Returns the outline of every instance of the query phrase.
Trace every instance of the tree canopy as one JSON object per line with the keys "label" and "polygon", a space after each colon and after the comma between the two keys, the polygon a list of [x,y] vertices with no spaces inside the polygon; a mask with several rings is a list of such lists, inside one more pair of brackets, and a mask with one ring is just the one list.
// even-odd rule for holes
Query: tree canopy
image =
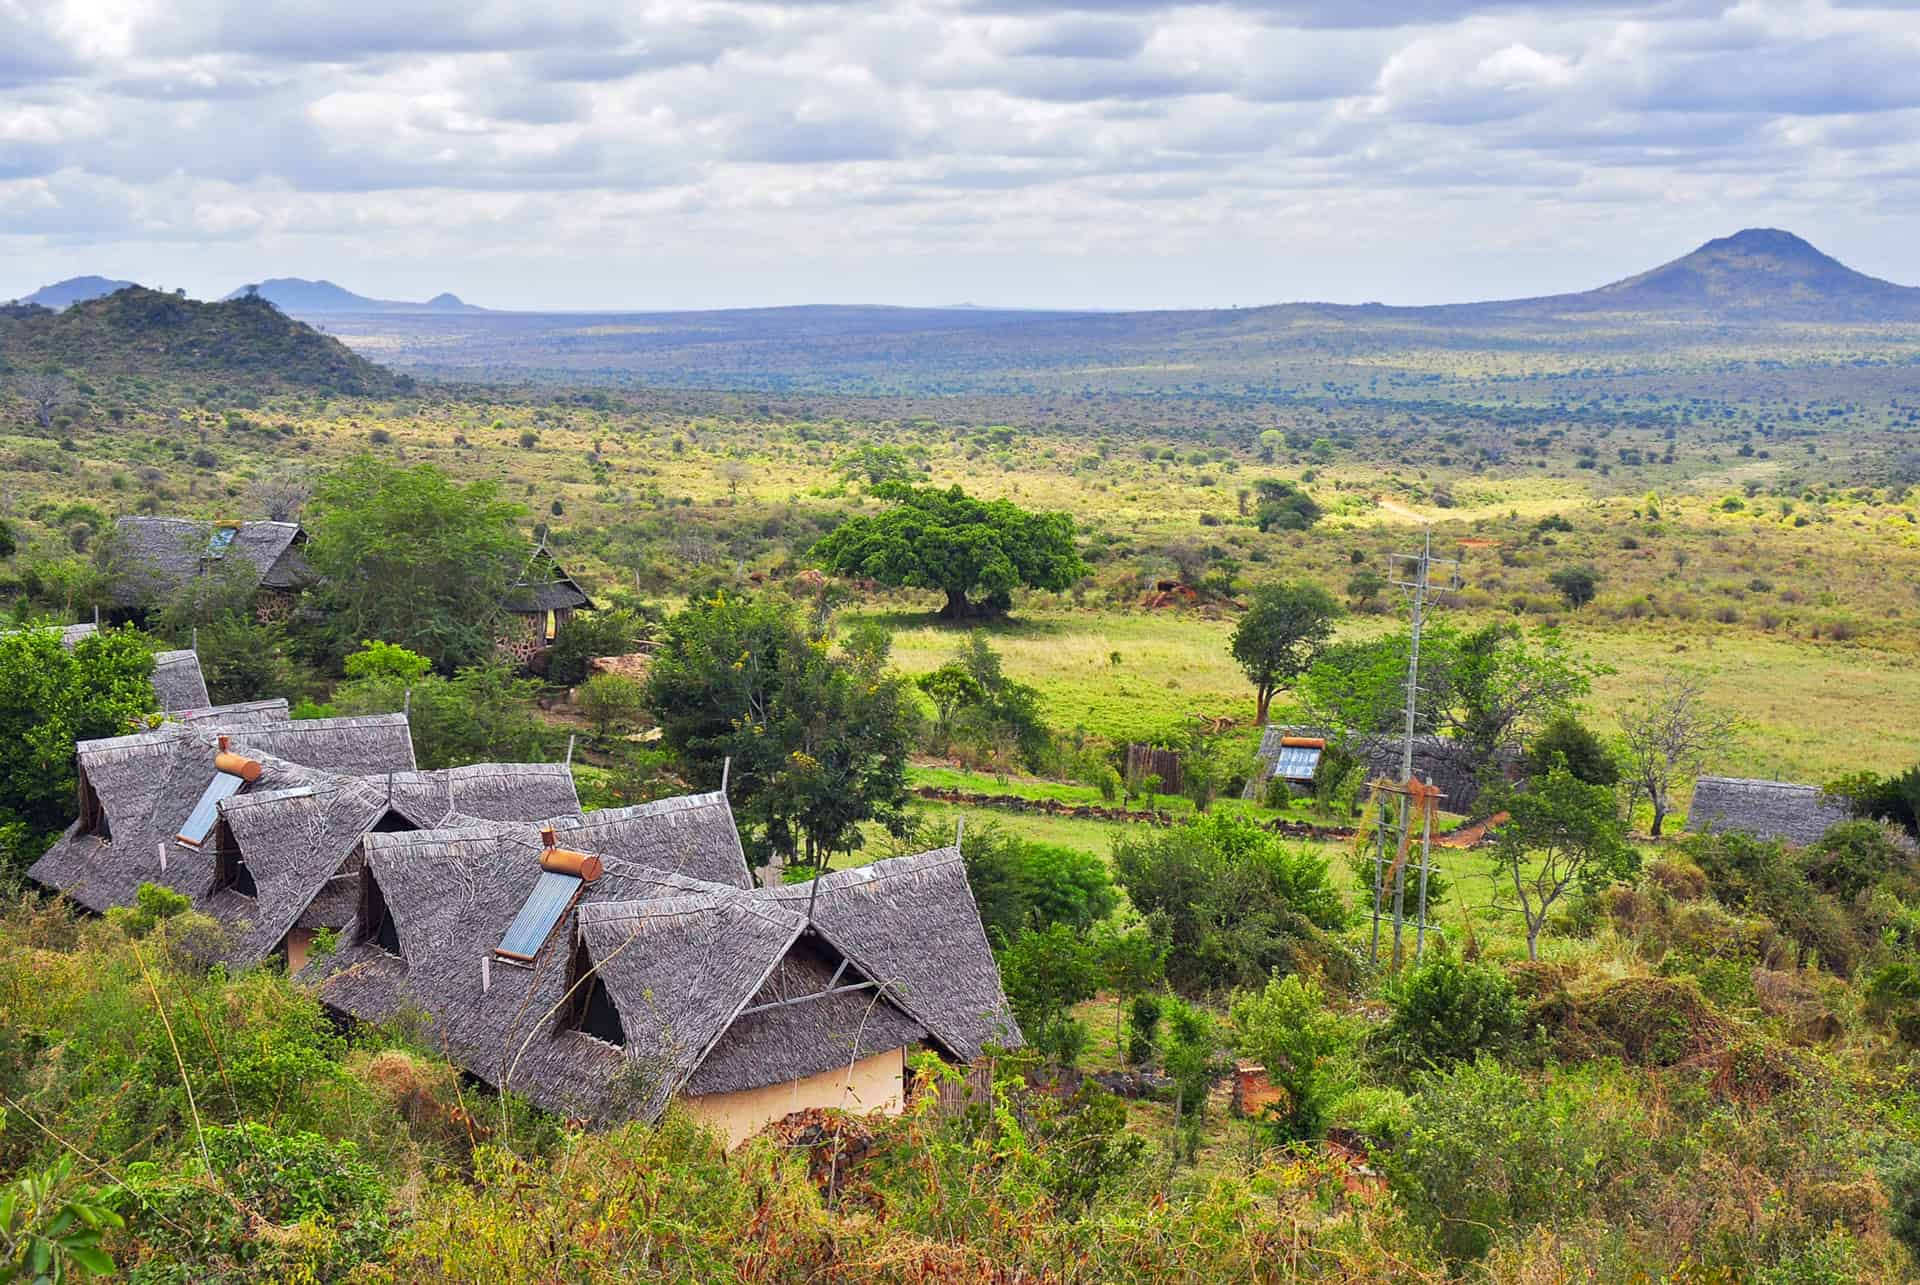
{"label": "tree canopy", "polygon": [[1074,520],[1066,512],[1032,513],[1006,500],[983,501],[969,496],[960,488],[913,487],[897,481],[874,486],[873,495],[896,502],[884,513],[853,517],[814,546],[813,554],[829,572],[870,578],[886,586],[938,590],[947,596],[940,615],[955,619],[1006,612],[1016,587],[1064,591],[1087,572],[1074,545]]}
{"label": "tree canopy", "polygon": [[1306,671],[1333,633],[1334,622],[1341,609],[1327,592],[1311,582],[1274,582],[1261,586],[1231,635],[1230,651],[1257,689],[1257,723],[1265,725],[1274,692]]}
{"label": "tree canopy", "polygon": [[1253,484],[1258,497],[1255,515],[1256,525],[1260,531],[1301,531],[1312,527],[1323,515],[1320,507],[1298,484],[1282,479],[1260,479]]}
{"label": "tree canopy", "polygon": [[59,629],[30,629],[0,635],[0,884],[15,878],[71,819],[76,788],[75,741],[122,735],[144,725],[157,705],[151,682],[154,663],[149,639],[133,631],[111,631],[83,638],[70,650],[63,647]]}
{"label": "tree canopy", "polygon": [[776,865],[801,856],[818,869],[832,855],[860,848],[862,824],[876,820],[896,834],[907,825],[905,772],[915,716],[908,684],[888,668],[885,636],[863,630],[837,650],[826,638],[808,636],[795,603],[776,597],[740,598],[719,595],[694,604],[665,622],[647,679],[647,703],[661,723],[663,743],[678,754],[693,781],[707,789],[719,787],[728,758],[732,805],[755,855]]}
{"label": "tree canopy", "polygon": [[325,582],[319,591],[341,651],[366,638],[380,638],[427,656],[443,672],[487,659],[493,651],[508,591],[527,559],[530,547],[519,526],[527,510],[501,497],[498,484],[490,479],[458,484],[431,464],[402,469],[362,455],[319,481],[304,521],[310,537],[306,556]]}
{"label": "tree canopy", "polygon": [[1511,819],[1501,826],[1490,857],[1496,879],[1508,882],[1525,924],[1529,959],[1537,959],[1537,941],[1550,911],[1569,892],[1595,893],[1615,880],[1631,878],[1639,869],[1639,853],[1627,842],[1613,789],[1607,786],[1586,784],[1559,763],[1524,790],[1506,792],[1505,806]]}

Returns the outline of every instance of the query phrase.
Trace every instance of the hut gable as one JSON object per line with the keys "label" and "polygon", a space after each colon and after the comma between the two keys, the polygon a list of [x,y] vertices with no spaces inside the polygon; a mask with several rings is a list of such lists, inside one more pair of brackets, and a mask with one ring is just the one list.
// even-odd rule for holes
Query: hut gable
{"label": "hut gable", "polygon": [[84,742],[75,748],[81,817],[29,870],[30,877],[96,911],[131,903],[141,882],[158,882],[202,902],[214,891],[211,855],[175,839],[214,776],[220,737],[228,736],[233,752],[258,760],[266,770],[245,788],[249,794],[308,784],[310,768],[339,773],[339,764],[375,763],[404,751],[403,765],[414,764],[404,715],[278,723],[255,723],[244,717],[230,729],[211,716],[129,736]]}
{"label": "hut gable", "polygon": [[223,564],[241,563],[248,567],[257,583],[267,588],[292,589],[311,582],[313,576],[298,547],[306,542],[304,533],[297,523],[275,522],[217,523],[203,520],[136,516],[118,518],[115,529],[130,573],[122,577],[116,595],[123,606],[139,606],[170,595],[193,578]]}
{"label": "hut gable", "polygon": [[152,683],[159,706],[164,711],[184,709],[202,709],[212,705],[196,652],[192,650],[175,650],[156,653]]}
{"label": "hut gable", "polygon": [[511,587],[505,605],[514,614],[541,614],[594,608],[593,602],[565,570],[544,542],[536,547]]}
{"label": "hut gable", "polygon": [[1687,821],[1688,831],[1703,833],[1742,831],[1763,839],[1779,839],[1796,846],[1817,842],[1831,826],[1852,818],[1845,804],[1827,798],[1814,786],[1765,780],[1704,776],[1697,779]]}
{"label": "hut gable", "polygon": [[1008,1005],[957,846],[826,874],[813,884],[797,884],[762,890],[761,895],[804,916],[810,912],[812,925],[858,964],[953,1056],[967,1062],[979,1057],[987,1045],[1018,1046],[1023,1037]]}

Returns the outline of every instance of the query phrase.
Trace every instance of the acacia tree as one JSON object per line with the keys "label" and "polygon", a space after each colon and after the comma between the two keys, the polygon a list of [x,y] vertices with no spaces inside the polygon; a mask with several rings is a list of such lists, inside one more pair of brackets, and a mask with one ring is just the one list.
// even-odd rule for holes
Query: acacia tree
{"label": "acacia tree", "polygon": [[1726,751],[1738,733],[1738,718],[1705,703],[1703,681],[1695,674],[1677,670],[1666,673],[1647,695],[1629,704],[1620,716],[1624,773],[1631,798],[1646,797],[1653,808],[1651,834],[1658,838],[1672,806],[1672,792],[1680,782],[1697,776],[1711,758]]}
{"label": "acacia tree", "polygon": [[1537,940],[1551,909],[1570,891],[1593,893],[1614,881],[1631,877],[1639,867],[1639,853],[1627,842],[1612,788],[1580,782],[1561,762],[1522,791],[1509,791],[1503,805],[1511,818],[1500,828],[1491,856],[1496,879],[1508,881],[1525,922],[1529,959],[1537,959]]}
{"label": "acacia tree", "polygon": [[1073,519],[1066,512],[1032,513],[1006,500],[982,501],[969,496],[957,485],[946,490],[888,482],[874,487],[872,494],[897,503],[885,513],[852,518],[815,545],[812,553],[829,572],[870,578],[886,586],[939,590],[947,596],[939,615],[950,620],[1003,614],[1011,607],[1011,590],[1023,586],[1061,592],[1087,572],[1075,548]]}
{"label": "acacia tree", "polygon": [[1258,725],[1267,724],[1273,694],[1306,671],[1331,637],[1340,607],[1326,591],[1311,582],[1275,582],[1259,587],[1248,611],[1241,618],[1230,639],[1230,651],[1256,688]]}
{"label": "acacia tree", "polygon": [[394,643],[429,657],[442,672],[491,659],[510,586],[525,564],[529,546],[519,526],[527,510],[501,497],[497,482],[482,479],[462,486],[431,464],[402,469],[363,455],[319,481],[309,507],[307,557],[324,582],[318,593],[342,650],[370,637]]}
{"label": "acacia tree", "polygon": [[748,830],[748,843],[774,878],[780,866],[797,857],[821,872],[830,856],[862,846],[862,824],[875,820],[897,835],[907,826],[906,763],[913,731],[912,700],[905,681],[887,667],[887,637],[872,630],[858,633],[839,649],[805,631],[796,604],[779,598],[740,599],[722,595],[694,604],[665,622],[646,682],[646,702],[661,723],[663,743],[677,754],[692,781],[716,789],[726,774],[736,814]]}

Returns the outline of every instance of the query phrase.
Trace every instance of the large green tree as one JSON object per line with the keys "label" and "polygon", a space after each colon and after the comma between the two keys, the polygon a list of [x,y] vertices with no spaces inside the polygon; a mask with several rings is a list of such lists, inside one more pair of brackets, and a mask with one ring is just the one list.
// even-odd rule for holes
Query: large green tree
{"label": "large green tree", "polygon": [[862,630],[840,647],[807,633],[798,606],[784,598],[716,596],[692,605],[664,624],[647,680],[647,703],[661,723],[664,744],[678,754],[690,778],[707,789],[719,786],[730,758],[730,797],[756,856],[777,866],[800,858],[819,870],[832,855],[860,848],[863,824],[875,820],[897,835],[907,826],[906,765],[916,717],[909,685],[887,666],[886,635]]}
{"label": "large green tree", "polygon": [[870,578],[886,586],[941,590],[947,597],[940,614],[950,620],[1003,613],[1010,607],[1012,590],[1021,586],[1057,591],[1065,590],[1087,572],[1074,544],[1074,523],[1069,513],[1032,513],[1006,500],[984,501],[968,496],[958,485],[945,490],[888,482],[873,488],[873,494],[896,503],[883,513],[853,517],[814,546],[813,554],[829,572]]}
{"label": "large green tree", "polygon": [[306,556],[324,580],[319,594],[342,651],[367,638],[378,638],[426,655],[444,673],[491,656],[510,587],[524,565],[530,548],[519,526],[527,510],[501,497],[497,482],[484,479],[461,485],[430,464],[403,469],[363,455],[320,479],[304,520],[311,537]]}
{"label": "large green tree", "polygon": [[1247,612],[1242,616],[1230,639],[1230,653],[1257,689],[1257,724],[1266,725],[1273,694],[1305,672],[1330,638],[1341,608],[1325,590],[1309,582],[1274,582],[1259,587]]}
{"label": "large green tree", "polygon": [[75,741],[121,735],[144,725],[157,704],[151,682],[153,655],[149,639],[133,631],[111,631],[84,638],[70,651],[62,646],[59,629],[43,628],[0,634],[0,885],[12,881],[72,818],[76,786],[74,753]]}

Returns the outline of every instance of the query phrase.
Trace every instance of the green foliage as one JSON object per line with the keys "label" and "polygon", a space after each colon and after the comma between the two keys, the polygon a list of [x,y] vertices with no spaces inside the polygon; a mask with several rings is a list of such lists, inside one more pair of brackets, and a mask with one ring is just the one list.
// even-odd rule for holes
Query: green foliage
{"label": "green foliage", "polygon": [[1072,1065],[1086,1046],[1088,1035],[1084,1024],[1072,1017],[1071,1007],[1094,996],[1101,980],[1100,962],[1096,946],[1089,936],[1064,923],[1055,923],[1044,929],[1025,929],[996,954],[1004,990],[1029,1046],[1061,1065]]}
{"label": "green foliage", "polygon": [[106,1276],[116,1272],[116,1263],[100,1246],[105,1231],[122,1225],[122,1220],[94,1191],[73,1181],[73,1157],[63,1154],[43,1172],[27,1174],[0,1189],[0,1285],[63,1281],[77,1277]]}
{"label": "green foliage", "polygon": [[982,612],[1002,612],[1011,605],[1011,591],[1020,585],[1062,592],[1087,572],[1074,547],[1074,522],[1068,513],[1029,513],[1007,500],[979,501],[960,489],[917,488],[896,482],[875,486],[874,494],[898,503],[884,514],[853,517],[813,547],[813,554],[829,572],[873,579],[884,585],[939,590],[948,596],[942,615],[958,618]]}
{"label": "green foliage", "polygon": [[618,674],[597,674],[586,681],[579,691],[579,701],[582,712],[592,726],[597,740],[606,741],[616,733],[634,731],[646,714],[646,694],[644,685],[638,680]]}
{"label": "green foliage", "polygon": [[1861,772],[1850,775],[1828,785],[1825,792],[1846,802],[1856,816],[1889,821],[1904,828],[1910,836],[1920,837],[1920,764],[1903,772],[1882,778],[1873,772]]}
{"label": "green foliage", "polygon": [[1142,993],[1134,996],[1128,1007],[1126,1058],[1128,1062],[1137,1065],[1147,1063],[1153,1058],[1158,1046],[1158,1034],[1162,1016],[1163,1000],[1159,995]]}
{"label": "green foliage", "polygon": [[1896,872],[1907,872],[1916,864],[1915,858],[1894,841],[1882,825],[1871,821],[1842,822],[1829,828],[1821,838],[1801,851],[1798,858],[1809,882],[1820,891],[1851,902]]}
{"label": "green foliage", "polygon": [[1613,881],[1630,879],[1639,869],[1639,852],[1625,840],[1625,830],[1612,789],[1583,782],[1558,763],[1542,777],[1535,778],[1525,791],[1506,791],[1503,804],[1511,819],[1500,828],[1491,850],[1492,873],[1503,895],[1509,887],[1525,921],[1529,958],[1537,958],[1539,936],[1552,909],[1569,893],[1593,895]]}
{"label": "green foliage", "polygon": [[[968,880],[990,941],[1009,941],[1024,929],[1044,929],[1059,923],[1082,933],[1112,913],[1118,900],[1106,863],[1096,856],[1073,848],[1022,839],[993,824],[973,828],[962,834],[961,849]],[[937,844],[937,835],[923,837]]]}
{"label": "green foliage", "polygon": [[498,483],[486,479],[460,485],[431,464],[402,469],[363,455],[319,480],[303,522],[310,536],[306,555],[324,583],[317,591],[326,617],[342,649],[358,639],[382,637],[426,656],[443,672],[492,659],[511,586],[528,558],[528,543],[518,528],[526,509],[501,497]]}
{"label": "green foliage", "polygon": [[1290,847],[1249,821],[1220,813],[1175,828],[1121,836],[1115,840],[1113,859],[1116,875],[1135,907],[1153,923],[1168,947],[1167,974],[1175,986],[1185,991],[1260,984],[1273,970],[1346,966],[1344,948],[1327,935],[1345,926],[1346,909],[1330,878],[1326,858],[1309,847]]}
{"label": "green foliage", "polygon": [[1236,1048],[1265,1067],[1270,1082],[1285,1091],[1285,1101],[1270,1108],[1279,1138],[1289,1141],[1318,1138],[1324,1134],[1330,1108],[1352,1084],[1353,1072],[1348,1056],[1358,1040],[1354,1024],[1330,1009],[1318,981],[1294,975],[1270,978],[1263,990],[1237,995],[1231,1007],[1231,1020]]}
{"label": "green foliage", "polygon": [[897,834],[907,825],[905,770],[915,722],[908,686],[887,667],[884,639],[858,638],[837,651],[825,640],[808,637],[794,603],[773,597],[730,598],[723,595],[695,603],[666,621],[647,681],[647,703],[661,722],[664,744],[678,754],[692,780],[708,789],[720,785],[723,763],[731,757],[731,798],[756,854],[783,859],[802,855],[810,866],[863,845],[862,825],[875,821]]}
{"label": "green foliage", "polygon": [[614,608],[595,612],[577,612],[560,625],[547,659],[546,676],[551,683],[570,686],[586,680],[589,662],[597,657],[629,654],[649,633],[652,625],[631,608]]}
{"label": "green foliage", "polygon": [[12,522],[0,517],[0,559],[12,558],[19,549],[18,537],[15,526]]}
{"label": "green foliage", "polygon": [[1478,963],[1463,963],[1441,954],[1411,971],[1390,993],[1393,1010],[1375,1038],[1375,1046],[1383,1061],[1402,1070],[1433,1068],[1473,1059],[1483,1053],[1498,1057],[1520,1028],[1521,1010],[1511,981],[1498,969]]}
{"label": "green foliage", "polygon": [[1171,1079],[1176,1119],[1180,1129],[1175,1146],[1189,1162],[1195,1159],[1205,1118],[1208,1099],[1214,1080],[1227,1068],[1221,1052],[1215,1019],[1204,1009],[1172,996],[1162,999],[1160,1009],[1163,1032],[1160,1045],[1163,1071]]}
{"label": "green foliage", "polygon": [[1254,489],[1258,497],[1254,522],[1260,531],[1303,531],[1313,526],[1322,517],[1322,510],[1303,489],[1293,482],[1280,479],[1261,479],[1254,482]]}
{"label": "green foliage", "polygon": [[335,690],[332,706],[343,716],[407,710],[416,756],[423,770],[473,763],[531,761],[552,758],[553,733],[535,715],[533,701],[539,682],[518,677],[501,661],[461,668],[450,679],[428,672],[428,659],[392,643],[370,642],[344,660],[349,678]]}
{"label": "green foliage", "polygon": [[195,577],[157,610],[150,624],[155,634],[181,648],[194,647],[213,704],[230,704],[288,695],[305,685],[306,675],[294,657],[285,626],[276,621],[261,621],[255,607],[257,584],[250,565],[239,559],[227,559],[215,573]]}
{"label": "green foliage", "polygon": [[1264,725],[1274,693],[1306,672],[1331,637],[1340,608],[1327,592],[1311,582],[1272,582],[1260,587],[1231,635],[1229,651],[1257,689],[1257,721]]}
{"label": "green foliage", "polygon": [[1549,583],[1559,592],[1569,607],[1579,609],[1594,600],[1601,577],[1591,566],[1582,565],[1557,569],[1548,575]]}
{"label": "green foliage", "polygon": [[151,684],[153,656],[147,639],[127,630],[103,632],[81,639],[71,652],[62,646],[58,629],[32,629],[0,635],[0,832],[9,850],[0,853],[0,887],[17,877],[71,818],[76,790],[74,747],[77,740],[117,736],[144,727],[156,704]]}
{"label": "green foliage", "polygon": [[1412,1127],[1400,1144],[1382,1157],[1394,1187],[1450,1260],[1467,1261],[1483,1255],[1503,1228],[1582,1218],[1592,1209],[1596,1197],[1637,1157],[1643,1118],[1639,1103],[1613,1084],[1558,1077],[1537,1085],[1485,1058],[1419,1076]]}
{"label": "green foliage", "polygon": [[133,939],[147,938],[163,922],[177,917],[193,909],[191,899],[176,890],[150,882],[142,882],[136,891],[133,907],[111,907],[107,914],[109,920],[118,924]]}
{"label": "green foliage", "polygon": [[[206,1128],[204,1142],[215,1186],[203,1176],[197,1157],[171,1170],[149,1161],[130,1165],[126,1185],[115,1194],[131,1235],[139,1237],[138,1253],[128,1254],[131,1280],[145,1284],[276,1279],[339,1280],[359,1264],[378,1255],[389,1237],[388,1194],[378,1170],[361,1159],[353,1143],[335,1143],[309,1131],[280,1131],[257,1121]],[[255,1229],[263,1221],[280,1229],[279,1236],[262,1236]]]}
{"label": "green foliage", "polygon": [[1527,776],[1534,777],[1548,773],[1556,763],[1563,763],[1575,779],[1590,785],[1615,786],[1621,778],[1620,766],[1602,739],[1570,713],[1561,713],[1550,720],[1529,744],[1522,767]]}
{"label": "green foliage", "polygon": [[952,659],[915,682],[936,705],[936,734],[945,742],[956,738],[983,751],[1001,763],[1016,755],[1030,769],[1038,770],[1047,764],[1053,751],[1053,737],[1044,720],[1038,689],[1007,677],[999,655],[979,630],[971,631]]}
{"label": "green foliage", "polygon": [[1715,896],[1724,906],[1767,916],[1798,946],[1802,962],[1817,961],[1844,976],[1852,973],[1860,947],[1856,929],[1834,897],[1815,888],[1807,872],[1779,840],[1762,840],[1743,831],[1691,835],[1682,842],[1682,852],[1703,871]]}

